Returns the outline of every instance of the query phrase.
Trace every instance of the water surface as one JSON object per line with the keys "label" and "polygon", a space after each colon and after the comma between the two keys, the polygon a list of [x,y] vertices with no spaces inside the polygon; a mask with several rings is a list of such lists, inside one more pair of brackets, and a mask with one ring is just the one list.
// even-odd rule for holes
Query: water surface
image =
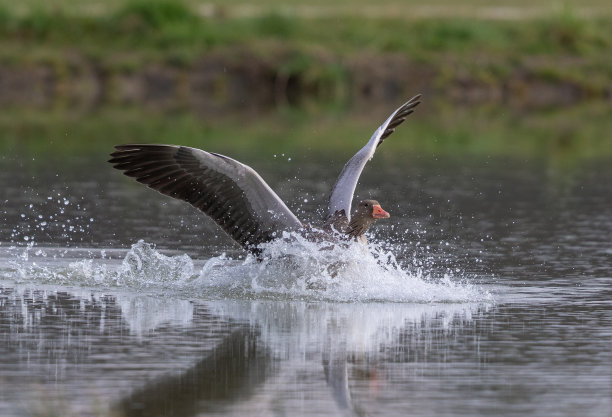
{"label": "water surface", "polygon": [[[611,161],[607,158],[583,160],[563,170],[541,157],[449,156],[397,153],[390,138],[367,168],[357,191],[360,197],[377,198],[392,217],[374,226],[367,251],[357,247],[329,252],[307,242],[278,243],[269,248],[271,255],[263,264],[245,256],[213,223],[188,206],[147,189],[114,171],[97,150],[62,156],[17,152],[1,157],[2,207],[0,211],[0,416],[81,415],[143,416],[254,415],[576,416],[609,416],[612,409],[612,272]],[[347,154],[311,151],[306,154],[236,152],[233,156],[255,167],[301,219],[316,223],[322,214],[328,191]],[[340,260],[344,263],[337,275],[327,267]]]}

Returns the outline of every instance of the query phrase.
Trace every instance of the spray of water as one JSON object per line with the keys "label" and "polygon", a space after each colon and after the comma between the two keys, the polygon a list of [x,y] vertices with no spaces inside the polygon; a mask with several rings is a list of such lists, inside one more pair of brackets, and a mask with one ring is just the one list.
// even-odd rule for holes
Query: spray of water
{"label": "spray of water", "polygon": [[64,250],[59,254],[50,249],[40,249],[31,244],[26,247],[11,248],[5,256],[9,257],[9,267],[0,269],[0,278],[19,282],[32,281],[70,285],[148,289],[152,291],[168,292],[202,298],[317,300],[344,302],[369,302],[378,301],[430,303],[435,302],[467,302],[492,301],[492,295],[458,275],[429,276],[422,268],[415,269],[399,264],[392,250],[373,244],[366,247],[360,244],[336,244],[311,242],[299,235],[287,235],[264,246],[263,261],[250,256],[242,260],[236,260],[223,255],[203,261],[194,260],[187,255],[169,256],[163,254],[152,245],[141,240],[132,246],[122,260],[110,259],[103,250],[99,253]]}

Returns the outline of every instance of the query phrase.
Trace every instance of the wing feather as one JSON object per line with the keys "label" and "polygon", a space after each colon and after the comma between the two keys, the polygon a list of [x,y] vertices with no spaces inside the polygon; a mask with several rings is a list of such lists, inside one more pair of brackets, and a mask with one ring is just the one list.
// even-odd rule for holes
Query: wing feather
{"label": "wing feather", "polygon": [[386,138],[391,135],[400,124],[404,122],[407,116],[411,114],[416,106],[420,104],[420,94],[413,97],[393,112],[387,119],[374,133],[366,145],[355,154],[346,164],[343,168],[334,186],[330,195],[327,214],[329,220],[331,218],[346,217],[346,221],[350,221],[350,213],[353,196],[356,186],[362,171],[366,164],[373,156],[377,147],[381,145]]}
{"label": "wing feather", "polygon": [[258,244],[274,239],[283,231],[296,230],[302,227],[301,223],[278,196],[253,169],[237,161],[222,155],[184,146],[164,145],[132,144],[134,145],[117,145],[109,161],[116,169],[157,191],[168,196],[188,202],[208,215],[245,249],[256,253]]}

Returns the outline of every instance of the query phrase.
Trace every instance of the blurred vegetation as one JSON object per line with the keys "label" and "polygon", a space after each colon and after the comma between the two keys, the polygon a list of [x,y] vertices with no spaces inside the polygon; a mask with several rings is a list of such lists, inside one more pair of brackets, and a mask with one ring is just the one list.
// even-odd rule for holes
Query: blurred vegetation
{"label": "blurred vegetation", "polygon": [[440,53],[451,53],[465,57],[464,63],[471,63],[474,54],[495,56],[502,54],[508,59],[519,59],[525,55],[563,55],[587,57],[609,64],[612,41],[612,16],[580,18],[569,7],[541,17],[519,21],[435,17],[411,20],[399,12],[397,17],[372,18],[365,15],[351,14],[344,16],[301,18],[297,15],[270,13],[254,13],[252,17],[226,17],[220,8],[218,15],[203,16],[184,2],[135,0],[127,2],[115,1],[107,13],[85,13],[86,7],[82,14],[71,13],[69,7],[43,8],[44,2],[30,1],[31,9],[27,14],[17,13],[18,5],[9,7],[0,3],[0,58],[6,62],[41,58],[45,55],[49,59],[66,48],[75,49],[89,56],[112,61],[122,52],[129,52],[147,59],[156,58],[162,60],[178,55],[188,60],[197,58],[212,48],[238,44],[250,46],[258,50],[272,47],[275,42],[290,43],[296,47],[324,49],[336,53],[350,54],[367,50],[402,53],[419,60],[434,59]]}
{"label": "blurred vegetation", "polygon": [[29,13],[17,13],[18,6],[0,6],[0,65],[7,67],[28,67],[45,66],[53,69],[55,82],[65,81],[70,75],[91,67],[98,73],[111,77],[116,73],[134,72],[156,64],[189,69],[203,57],[218,51],[228,60],[240,61],[246,50],[253,58],[264,60],[274,73],[287,83],[293,76],[308,93],[322,93],[327,100],[331,94],[344,94],[353,72],[351,67],[361,57],[364,62],[376,60],[381,55],[403,57],[432,74],[431,85],[439,90],[469,83],[498,87],[514,78],[527,85],[535,81],[574,88],[583,96],[608,96],[612,80],[612,16],[581,18],[568,7],[546,16],[518,21],[436,17],[409,20],[400,12],[397,17],[373,18],[356,14],[301,18],[297,14],[254,13],[249,17],[228,17],[219,4],[211,16],[199,14],[193,4],[183,2],[134,0],[127,2],[114,2],[115,7],[94,13],[94,2],[90,14],[82,3],[80,15],[60,2],[56,8],[42,7],[46,3],[29,2]]}
{"label": "blurred vegetation", "polygon": [[[361,8],[343,0],[332,5],[322,1],[309,2],[310,10],[297,1],[266,0],[253,7],[238,1],[223,2],[116,0],[104,2],[59,0],[52,2],[24,0],[18,3],[0,0],[0,68],[52,68],[55,95],[86,67],[104,75],[108,85],[103,98],[116,108],[101,108],[92,113],[72,111],[69,100],[54,99],[48,107],[4,108],[0,116],[1,148],[36,153],[91,148],[107,149],[110,142],[174,142],[202,147],[237,148],[265,152],[272,148],[282,151],[308,150],[320,146],[334,150],[354,149],[380,120],[348,113],[346,103],[352,99],[348,85],[354,76],[349,61],[374,61],[381,56],[402,57],[434,74],[430,88],[441,91],[473,85],[505,91],[511,86],[511,95],[529,90],[534,82],[576,90],[579,97],[596,100],[581,107],[539,108],[536,115],[523,108],[520,99],[508,113],[481,105],[468,109],[451,102],[436,105],[411,122],[410,134],[393,146],[421,153],[468,152],[478,154],[546,155],[573,155],[580,158],[612,153],[608,138],[612,127],[608,112],[612,81],[612,13],[607,2],[592,0],[558,8],[523,0],[513,3],[514,10],[524,11],[525,19],[470,18],[495,11],[486,0],[471,0],[458,4],[435,0],[429,9],[419,9],[421,2],[384,0],[375,6],[359,1]],[[157,64],[177,69],[192,69],[202,57],[216,53],[233,62],[259,58],[272,67],[278,84],[285,88],[298,78],[304,91],[316,95],[325,114],[309,109],[307,101],[300,110],[284,107],[285,102],[265,117],[257,116],[244,125],[240,115],[219,120],[203,119],[195,112],[168,112],[125,106],[113,98],[117,87],[112,74],[130,74]],[[221,78],[214,84],[217,92],[228,89]],[[419,11],[430,11],[423,17],[417,17]]]}
{"label": "blurred vegetation", "polygon": [[[528,17],[534,14],[548,13],[565,8],[572,8],[584,14],[603,14],[612,12],[612,5],[606,0],[566,0],[562,2],[553,2],[545,0],[511,0],[491,2],[490,0],[465,0],[461,2],[454,2],[450,0],[429,0],[425,8],[420,9],[423,4],[423,0],[379,0],[373,5],[371,1],[361,0],[337,0],[332,3],[327,0],[259,0],[256,5],[245,0],[212,0],[204,2],[200,0],[173,0],[175,2],[205,13],[214,12],[232,16],[243,14],[253,15],[281,9],[288,13],[313,15],[315,10],[317,16],[321,14],[366,14],[376,17],[392,13],[397,14],[422,16],[424,12],[446,16],[455,17],[464,12],[473,15],[482,15],[483,10],[492,9],[521,9],[521,14]],[[66,13],[77,14],[98,14],[119,9],[132,0],[80,0],[76,2],[72,0],[21,0],[17,3],[12,0],[0,0],[0,4],[7,5],[20,14],[25,14],[37,9],[50,10],[59,10]],[[149,0],[150,3],[161,0]],[[499,10],[495,16],[499,17]]]}
{"label": "blurred vegetation", "polygon": [[[0,115],[0,129],[4,138],[0,143],[0,153],[61,161],[67,155],[107,155],[116,143],[171,143],[197,147],[242,158],[246,161],[254,156],[290,155],[298,162],[299,156],[323,152],[327,157],[343,161],[365,142],[386,116],[386,112],[359,109],[349,112],[315,107],[311,109],[284,108],[245,119],[244,115],[232,115],[217,119],[204,119],[192,113],[168,114],[153,113],[141,108],[106,108],[84,117],[79,113],[62,111],[4,112]],[[527,115],[511,111],[500,112],[498,107],[459,108],[442,105],[419,108],[394,135],[388,150],[377,157],[382,159],[405,155],[425,157],[471,155],[479,157],[505,156],[522,159],[539,158],[567,165],[596,158],[612,157],[612,120],[607,103],[597,102],[581,106],[544,111]]]}

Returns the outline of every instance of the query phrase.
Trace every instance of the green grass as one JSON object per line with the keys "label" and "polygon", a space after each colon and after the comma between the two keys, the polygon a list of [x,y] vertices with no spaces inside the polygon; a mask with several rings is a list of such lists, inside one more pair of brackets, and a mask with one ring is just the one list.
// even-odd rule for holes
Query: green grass
{"label": "green grass", "polygon": [[[315,11],[317,15],[326,14],[367,14],[371,15],[394,14],[409,17],[416,15],[421,15],[427,11],[430,16],[455,17],[461,12],[482,15],[485,10],[504,8],[515,12],[523,10],[526,16],[531,16],[534,10],[540,11],[540,14],[556,12],[560,9],[595,11],[599,14],[612,11],[612,7],[607,0],[566,0],[562,2],[556,2],[545,0],[511,0],[491,2],[490,0],[466,0],[459,2],[448,0],[429,0],[426,5],[420,0],[380,0],[375,3],[364,0],[339,0],[332,2],[325,0],[261,0],[255,3],[242,0],[212,0],[203,4],[198,0],[175,0],[174,3],[179,3],[195,9],[204,9],[202,13],[212,10],[230,16],[238,14],[264,14],[273,11],[283,11],[287,13],[310,15]],[[34,10],[59,11],[74,14],[101,14],[119,10],[131,0],[80,0],[76,2],[72,0],[22,0],[18,2],[10,0],[0,0],[0,4],[22,15],[30,13]],[[150,4],[161,0],[149,0]],[[499,19],[499,11],[493,15]]]}
{"label": "green grass", "polygon": [[303,19],[298,16],[288,16],[274,11],[243,18],[202,18],[195,9],[176,1],[140,1],[120,2],[121,7],[103,14],[71,15],[66,7],[48,10],[41,7],[21,16],[13,11],[14,7],[0,6],[0,45],[38,46],[42,42],[49,49],[69,47],[100,53],[124,49],[154,50],[163,53],[176,48],[190,51],[194,56],[212,47],[239,43],[248,45],[273,40],[294,43],[298,45],[319,45],[336,52],[348,53],[368,49],[379,51],[401,52],[418,56],[428,56],[441,52],[471,53],[482,52],[547,53],[596,54],[604,51],[612,45],[612,19],[596,18],[585,20],[575,15],[568,9],[536,19],[522,22],[483,20],[468,18],[449,19],[432,17],[408,22],[400,16],[373,19],[357,15],[322,17]]}
{"label": "green grass", "polygon": [[[15,11],[18,6],[0,6],[0,65],[66,65],[67,56],[79,56],[106,71],[121,71],[145,67],[157,62],[177,66],[188,66],[212,51],[219,51],[237,58],[244,50],[273,62],[280,74],[302,74],[304,79],[322,79],[322,83],[349,75],[342,61],[366,54],[397,54],[419,63],[428,64],[438,72],[437,82],[442,83],[462,72],[479,81],[487,83],[502,83],[512,71],[524,70],[542,74],[549,80],[562,80],[566,74],[571,74],[570,83],[584,84],[586,90],[601,90],[611,83],[612,53],[612,18],[605,17],[586,19],[579,17],[569,9],[563,9],[549,16],[519,22],[461,18],[428,18],[408,21],[401,17],[369,18],[357,15],[305,18],[272,12],[250,17],[233,18],[219,17],[203,18],[190,3],[139,0],[130,2],[116,2],[117,7],[100,14],[71,14],[66,7],[48,10],[39,5],[30,12],[21,15]],[[534,57],[546,62],[531,69]]]}
{"label": "green grass", "polygon": [[[101,9],[98,2],[58,0],[51,6],[41,0],[0,1],[0,67],[28,68],[37,67],[53,68],[57,85],[70,85],[78,72],[94,70],[109,74],[110,85],[105,97],[110,108],[102,107],[95,116],[70,110],[70,102],[59,94],[47,108],[6,108],[0,113],[1,149],[27,153],[77,149],[102,151],[115,142],[149,141],[182,143],[203,147],[242,149],[248,151],[293,151],[319,148],[341,153],[354,149],[354,137],[367,137],[377,122],[354,116],[348,124],[323,114],[310,114],[311,109],[320,109],[322,105],[343,107],[350,99],[351,61],[374,62],[385,55],[403,58],[434,74],[430,86],[443,94],[454,89],[459,81],[494,87],[514,85],[511,95],[530,88],[527,81],[576,87],[584,97],[596,97],[595,103],[570,109],[551,110],[526,117],[479,109],[438,106],[434,115],[411,121],[410,135],[396,145],[405,151],[424,153],[461,152],[484,155],[493,154],[570,156],[579,159],[612,154],[609,136],[612,127],[604,97],[612,82],[612,15],[604,12],[584,18],[586,8],[607,9],[608,2],[594,0],[558,7],[549,2],[513,2],[514,7],[525,6],[526,20],[477,18],[479,10],[488,10],[489,1],[471,0],[459,4],[437,0],[431,5],[444,10],[419,19],[412,16],[421,2],[384,1],[374,6],[384,12],[374,18],[367,16],[373,5],[361,0],[362,10],[345,0],[334,3],[264,0],[247,14],[247,3],[236,1],[218,3],[212,14],[195,1],[108,0]],[[308,97],[301,101],[304,111],[283,110],[243,125],[241,120],[203,121],[191,112],[161,115],[136,108],[126,108],[113,101],[113,74],[136,73],[157,64],[188,72],[200,60],[213,54],[223,56],[224,62],[245,62],[245,58],[262,60],[272,66],[277,77],[298,79],[304,92],[318,97],[310,108]],[[527,15],[533,7],[545,8],[538,15]],[[340,109],[338,118],[345,119],[345,111]]]}

